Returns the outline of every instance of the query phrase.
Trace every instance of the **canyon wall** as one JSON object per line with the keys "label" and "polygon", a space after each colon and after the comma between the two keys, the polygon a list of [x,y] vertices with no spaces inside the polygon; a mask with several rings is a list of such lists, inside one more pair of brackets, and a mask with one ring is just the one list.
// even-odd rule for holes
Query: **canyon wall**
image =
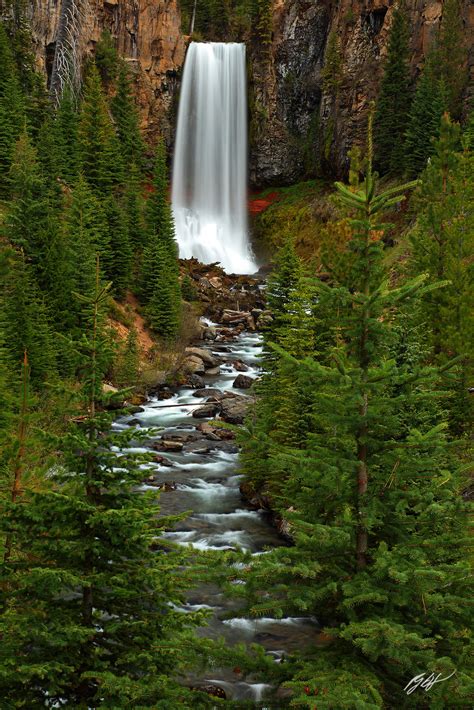
{"label": "canyon wall", "polygon": [[[270,52],[265,54],[254,47],[255,59],[251,86],[252,120],[251,180],[254,185],[290,183],[307,175],[313,175],[321,170],[338,175],[344,174],[348,164],[347,153],[355,142],[363,145],[369,104],[376,97],[383,71],[394,7],[394,0],[318,0],[276,0],[273,17],[273,34]],[[439,26],[443,8],[442,0],[405,0],[405,11],[409,14],[411,65],[413,80],[418,75],[425,54]],[[324,92],[321,71],[324,65],[328,37],[331,32],[337,33],[341,50],[341,84],[336,97]],[[474,77],[474,5],[471,0],[462,0],[462,11],[466,40],[469,44],[469,67],[471,82]]]}
{"label": "canyon wall", "polygon": [[[347,167],[347,153],[353,143],[363,143],[369,103],[376,96],[382,73],[394,7],[393,0],[273,0],[272,43],[264,47],[254,40],[243,37],[248,46],[250,137],[250,178],[253,186],[290,183],[321,171],[341,175]],[[92,53],[103,29],[109,30],[119,51],[125,58],[132,70],[145,133],[152,143],[159,134],[172,146],[181,69],[184,60],[187,38],[182,35],[179,0],[74,0],[82,5],[81,49],[83,56]],[[443,0],[405,0],[411,31],[411,66],[414,79],[422,64],[424,54],[439,25],[443,7]],[[28,5],[35,38],[38,63],[47,72],[51,70],[61,5],[61,0],[36,0]],[[337,33],[342,51],[341,84],[336,97],[324,91],[321,71],[324,66],[328,37],[331,32]],[[466,39],[471,43],[469,61],[472,78],[474,66],[474,6],[471,0],[461,0]]]}
{"label": "canyon wall", "polygon": [[[170,144],[173,134],[175,101],[179,84],[179,75],[185,57],[185,40],[181,33],[181,19],[177,0],[87,0],[75,0],[81,7],[80,50],[84,57],[92,54],[103,30],[109,30],[119,52],[126,60],[130,68],[141,113],[143,131],[152,141],[162,134]],[[59,23],[62,0],[36,0],[28,5],[38,64],[46,73],[50,73]]]}

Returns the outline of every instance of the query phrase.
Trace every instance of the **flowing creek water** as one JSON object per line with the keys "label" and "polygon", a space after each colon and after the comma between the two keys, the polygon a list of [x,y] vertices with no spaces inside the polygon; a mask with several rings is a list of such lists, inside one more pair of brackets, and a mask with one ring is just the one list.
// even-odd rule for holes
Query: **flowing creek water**
{"label": "flowing creek water", "polygon": [[[271,523],[268,513],[251,509],[241,497],[239,486],[242,476],[238,473],[239,455],[234,441],[215,442],[199,439],[184,445],[183,450],[163,452],[168,465],[146,464],[147,470],[156,481],[173,483],[160,494],[160,509],[165,516],[191,510],[193,514],[165,535],[173,542],[205,550],[243,549],[256,555],[272,548],[286,544]],[[284,618],[280,620],[269,618],[223,618],[236,608],[236,601],[228,598],[215,586],[207,585],[190,591],[183,613],[201,608],[211,608],[213,613],[207,625],[198,632],[213,638],[224,637],[229,645],[240,642],[261,644],[277,663],[284,654],[295,650],[313,640],[318,625],[312,618]],[[193,389],[184,387],[167,400],[150,397],[138,413],[119,419],[113,427],[121,429],[133,426],[161,428],[158,436],[169,439],[196,432],[199,424],[209,420],[192,417],[197,404],[204,403],[208,397],[196,397]],[[255,377],[259,374],[259,358],[263,347],[260,334],[244,332],[225,344],[209,343],[203,346],[222,359],[220,374],[204,376],[206,387],[245,394],[232,387],[238,373],[232,363],[241,360],[249,369],[245,374]],[[278,707],[271,702],[265,703],[263,699],[270,689],[267,684],[244,681],[230,671],[213,671],[203,682],[224,689],[227,699],[242,702],[242,707]],[[136,451],[151,451],[145,447]]]}

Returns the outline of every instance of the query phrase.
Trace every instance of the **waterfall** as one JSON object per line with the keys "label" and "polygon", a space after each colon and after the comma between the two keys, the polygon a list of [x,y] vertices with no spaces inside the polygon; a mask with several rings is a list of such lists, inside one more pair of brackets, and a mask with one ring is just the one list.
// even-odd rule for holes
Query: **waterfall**
{"label": "waterfall", "polygon": [[247,215],[247,114],[245,45],[236,43],[193,43],[188,49],[184,70],[180,99],[173,169],[172,203],[179,251],[182,258],[195,257],[205,263],[219,262],[228,273],[255,273],[257,267],[249,245]]}

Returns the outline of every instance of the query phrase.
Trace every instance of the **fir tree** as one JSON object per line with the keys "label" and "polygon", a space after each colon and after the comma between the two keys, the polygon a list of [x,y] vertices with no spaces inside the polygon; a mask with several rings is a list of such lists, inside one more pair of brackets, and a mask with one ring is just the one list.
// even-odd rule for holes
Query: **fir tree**
{"label": "fir tree", "polygon": [[324,67],[321,73],[322,84],[324,92],[329,94],[334,97],[339,92],[342,81],[342,56],[339,38],[335,30],[329,33],[325,54]]}
{"label": "fir tree", "polygon": [[142,297],[146,304],[146,312],[152,328],[159,334],[167,339],[173,339],[178,332],[181,313],[181,292],[180,288],[177,245],[175,239],[173,218],[168,198],[168,189],[166,165],[166,156],[164,144],[159,143],[157,150],[152,193],[148,199],[146,206],[147,243],[143,253],[142,280]]}
{"label": "fir tree", "polygon": [[445,114],[442,119],[439,139],[434,145],[434,153],[428,166],[422,176],[422,182],[417,197],[418,220],[410,233],[412,253],[409,265],[413,273],[427,273],[430,283],[447,280],[445,288],[428,292],[423,299],[420,317],[429,325],[434,358],[441,364],[454,355],[466,357],[451,377],[452,400],[451,407],[451,428],[457,434],[470,431],[473,419],[473,410],[468,389],[468,382],[472,374],[474,330],[473,275],[471,266],[474,255],[474,225],[471,205],[474,199],[474,182],[472,178],[474,162],[473,152],[467,147],[461,152],[460,127]]}
{"label": "fir tree", "polygon": [[19,373],[25,350],[28,354],[30,375],[32,384],[37,386],[53,377],[56,369],[56,350],[50,321],[43,297],[39,290],[30,266],[25,260],[23,254],[12,251],[8,258],[8,270],[5,276],[4,285],[1,297],[1,329],[3,333],[5,358],[11,373]]}
{"label": "fir tree", "polygon": [[144,200],[142,194],[142,175],[136,164],[132,163],[130,167],[124,194],[124,208],[126,213],[126,217],[130,244],[135,253],[141,252],[146,241],[146,231],[144,217]]}
{"label": "fir tree", "polygon": [[100,287],[97,270],[97,287],[92,297],[83,299],[90,328],[76,347],[83,360],[83,385],[80,392],[83,415],[80,424],[73,424],[70,433],[53,443],[61,447],[63,465],[50,472],[53,489],[32,493],[5,506],[0,533],[10,540],[11,553],[2,568],[0,628],[3,654],[0,663],[0,693],[6,705],[36,707],[61,703],[76,707],[209,707],[213,705],[207,695],[185,689],[172,678],[205,651],[206,645],[192,638],[189,630],[203,619],[202,612],[189,615],[174,610],[173,605],[180,603],[186,585],[181,568],[184,552],[169,550],[160,540],[161,529],[175,522],[174,518],[156,518],[156,494],[139,494],[134,490],[144,476],[133,457],[123,455],[118,462],[113,446],[127,446],[137,432],[116,436],[110,430],[113,415],[102,412],[99,407],[105,343],[100,314],[108,297],[109,286]]}
{"label": "fir tree", "polygon": [[404,142],[406,172],[410,176],[417,176],[425,167],[429,158],[434,150],[433,141],[438,137],[441,117],[446,107],[446,102],[444,84],[435,75],[432,60],[428,59],[424,69],[418,81],[410,111],[409,120]]}
{"label": "fir tree", "polygon": [[59,176],[69,185],[73,185],[75,182],[79,173],[80,165],[80,160],[78,140],[78,113],[74,97],[70,89],[66,88],[63,92],[56,113],[53,129],[53,135],[58,156],[58,162]]}
{"label": "fir tree", "polygon": [[0,22],[0,192],[4,197],[8,192],[8,175],[17,139],[25,124],[26,116],[24,98],[9,39],[4,26]]}
{"label": "fir tree", "polygon": [[106,100],[97,68],[93,64],[89,69],[85,85],[79,124],[79,151],[82,171],[90,186],[100,195],[107,196],[123,180],[123,167],[120,157],[120,150],[114,127],[109,114]]}
{"label": "fir tree", "polygon": [[120,143],[120,147],[122,158],[124,165],[129,166],[133,164],[138,167],[142,168],[145,146],[140,132],[139,123],[139,115],[133,97],[127,67],[123,61],[120,67],[117,83],[116,92],[111,102],[111,109]]}
{"label": "fir tree", "polygon": [[26,256],[33,264],[36,270],[37,279],[42,287],[47,287],[47,282],[45,261],[48,255],[48,246],[51,239],[51,233],[56,230],[55,216],[48,185],[43,176],[38,161],[37,153],[25,128],[15,145],[9,177],[11,200],[5,226],[5,233],[11,244],[24,250]]}
{"label": "fir tree", "polygon": [[108,278],[112,279],[114,288],[114,292],[118,297],[123,296],[131,281],[132,261],[132,251],[127,226],[127,216],[118,198],[112,195],[108,198],[101,201],[104,209],[107,220],[110,243],[110,261],[107,267],[104,271]]}
{"label": "fir tree", "polygon": [[[472,686],[467,670],[472,613],[462,602],[468,580],[468,508],[458,494],[463,478],[461,469],[445,439],[445,427],[433,394],[441,395],[438,372],[425,366],[420,352],[409,360],[393,357],[400,346],[400,314],[405,305],[416,303],[431,288],[423,275],[392,287],[384,261],[383,226],[379,215],[400,201],[410,184],[379,193],[372,168],[370,139],[365,180],[356,192],[337,183],[342,202],[355,217],[351,222],[353,235],[350,246],[355,256],[350,272],[317,285],[318,307],[331,309],[338,321],[339,336],[326,360],[317,356],[295,357],[275,345],[279,366],[310,400],[308,428],[303,441],[274,444],[269,436],[261,436],[258,422],[241,438],[245,451],[250,438],[258,438],[267,485],[277,486],[276,508],[288,522],[294,545],[253,559],[238,590],[250,603],[243,615],[315,615],[319,620],[325,641],[324,646],[297,653],[273,673],[275,678],[293,690],[292,703],[307,706],[310,695],[318,694],[317,707],[405,707],[404,687],[418,671],[453,675],[448,684],[430,689],[431,708],[465,703]],[[413,694],[410,701],[414,707],[426,707],[425,698]]]}
{"label": "fir tree", "polygon": [[465,38],[466,34],[464,29],[462,8],[459,0],[446,0],[443,4],[443,11],[438,41],[438,68],[439,76],[443,79],[446,91],[447,109],[454,119],[460,119],[462,110],[462,96],[468,80],[467,67],[467,50]]}
{"label": "fir tree", "polygon": [[400,6],[393,12],[393,22],[390,32],[388,50],[382,81],[378,98],[375,122],[375,132],[376,154],[377,163],[382,173],[391,172],[397,174],[403,172],[403,149],[404,137],[407,127],[411,100],[408,58],[408,44],[409,38],[406,11]]}
{"label": "fir tree", "polygon": [[[69,277],[67,281],[70,291],[64,294],[64,285],[60,284],[63,291],[63,302],[69,303],[65,315],[67,322],[62,329],[66,332],[82,328],[85,324],[82,319],[82,308],[73,293],[80,293],[89,297],[94,291],[94,267],[97,254],[105,265],[110,263],[110,247],[108,241],[109,229],[105,214],[100,203],[88,186],[82,174],[70,194],[64,195],[64,211],[62,223],[62,238]],[[61,310],[60,302],[57,307]]]}

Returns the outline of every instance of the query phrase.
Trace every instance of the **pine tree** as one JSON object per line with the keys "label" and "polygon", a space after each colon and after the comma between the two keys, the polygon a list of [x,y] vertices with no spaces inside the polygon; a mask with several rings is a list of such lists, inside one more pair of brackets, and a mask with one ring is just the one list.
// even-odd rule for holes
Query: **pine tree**
{"label": "pine tree", "polygon": [[403,150],[404,136],[407,129],[411,99],[408,54],[408,46],[409,36],[406,16],[406,12],[402,7],[398,7],[393,14],[393,22],[390,32],[388,50],[382,81],[378,97],[375,124],[376,163],[383,174],[390,172],[397,174],[403,173]]}
{"label": "pine tree", "polygon": [[[430,689],[430,708],[465,703],[473,685],[468,676],[469,632],[473,614],[462,602],[469,576],[468,508],[459,495],[463,470],[446,441],[445,428],[435,396],[441,397],[438,371],[425,366],[420,350],[409,359],[397,358],[410,309],[432,286],[423,275],[392,287],[384,258],[383,233],[387,226],[379,221],[383,212],[398,203],[411,184],[378,192],[372,167],[370,138],[366,176],[357,192],[337,183],[342,202],[353,216],[351,248],[355,257],[349,273],[331,275],[327,283],[318,283],[318,308],[332,308],[340,333],[328,360],[317,356],[294,357],[277,346],[278,368],[310,398],[308,429],[303,442],[274,444],[267,436],[260,437],[258,420],[241,438],[245,450],[251,438],[258,439],[267,485],[277,486],[276,510],[288,521],[294,545],[252,559],[237,590],[249,604],[242,615],[315,616],[320,624],[324,646],[295,653],[273,675],[292,690],[292,703],[306,707],[312,695],[318,695],[317,708],[348,707],[380,708],[406,705],[405,685],[419,671],[453,675],[448,683]],[[413,707],[426,707],[425,698],[415,694],[409,697]]]}
{"label": "pine tree", "polygon": [[8,175],[17,139],[25,124],[26,116],[24,98],[9,39],[4,26],[0,22],[0,193],[3,197],[8,194]]}
{"label": "pine tree", "polygon": [[405,164],[407,174],[412,177],[417,176],[425,167],[434,150],[433,141],[438,137],[441,117],[446,108],[446,102],[444,84],[435,75],[432,59],[428,59],[423,71],[418,81],[413,101],[411,106],[408,126],[405,136]]}
{"label": "pine tree", "polygon": [[60,299],[69,304],[64,317],[68,321],[62,323],[63,327],[60,332],[68,332],[83,328],[85,324],[82,319],[82,309],[74,294],[79,293],[89,297],[94,289],[94,266],[98,254],[102,263],[110,264],[110,246],[108,242],[109,229],[105,214],[99,201],[94,195],[81,174],[78,179],[72,191],[64,196],[62,228],[62,242],[64,250],[64,260],[67,266],[68,278],[64,280],[68,287],[68,292],[64,288],[64,284],[58,285],[64,294],[59,299],[57,306],[61,310]]}
{"label": "pine tree", "polygon": [[47,282],[45,261],[48,255],[48,246],[51,239],[51,233],[58,229],[55,220],[54,207],[48,185],[43,177],[38,160],[37,152],[25,128],[17,141],[13,154],[9,177],[9,183],[11,198],[5,226],[5,233],[11,244],[24,250],[27,259],[31,261],[35,268],[38,281],[41,287],[47,287]]}
{"label": "pine tree", "polygon": [[56,368],[56,355],[51,325],[43,297],[39,290],[30,266],[22,254],[11,251],[8,257],[8,267],[1,296],[1,329],[3,333],[5,358],[11,373],[19,373],[25,350],[28,354],[31,381],[34,386],[38,386],[54,376]]}
{"label": "pine tree", "polygon": [[133,326],[129,331],[127,338],[120,351],[114,367],[114,381],[121,387],[132,387],[136,385],[138,380],[139,366],[139,352],[137,332]]}
{"label": "pine tree", "polygon": [[321,73],[322,84],[324,92],[333,96],[338,94],[342,81],[342,57],[340,41],[336,32],[332,30],[329,34],[325,54],[324,67]]}
{"label": "pine tree", "polygon": [[161,531],[177,519],[156,516],[156,494],[138,494],[135,489],[144,475],[133,456],[123,455],[118,462],[113,446],[127,446],[137,433],[111,434],[112,415],[100,411],[100,388],[103,372],[105,340],[100,315],[107,300],[110,286],[100,287],[97,270],[97,287],[92,297],[83,299],[89,329],[76,346],[83,360],[83,384],[79,395],[83,413],[80,424],[73,424],[70,433],[51,443],[61,448],[63,465],[50,472],[51,489],[33,493],[7,504],[1,522],[1,535],[10,540],[10,555],[2,567],[0,591],[2,651],[0,662],[0,691],[3,702],[10,706],[39,707],[61,703],[76,707],[212,707],[210,696],[183,687],[173,678],[206,652],[206,643],[191,637],[190,629],[205,618],[202,612],[183,614],[173,608],[181,602],[186,583],[181,567],[185,556],[182,550],[171,551],[160,539]]}
{"label": "pine tree", "polygon": [[141,252],[146,241],[146,231],[144,217],[144,201],[142,193],[142,175],[136,164],[132,162],[129,172],[124,195],[124,207],[126,214],[127,225],[130,243],[134,253]]}
{"label": "pine tree", "polygon": [[59,161],[59,176],[69,185],[73,185],[78,177],[80,166],[80,158],[78,140],[78,113],[74,97],[71,92],[67,87],[63,92],[56,113],[53,130],[53,134]]}
{"label": "pine tree", "polygon": [[134,165],[141,168],[143,164],[145,146],[140,132],[138,111],[134,101],[127,68],[123,61],[120,67],[117,83],[116,92],[111,102],[111,109],[120,143],[120,147],[123,163],[127,166]]}
{"label": "pine tree", "polygon": [[422,300],[421,319],[429,325],[434,358],[441,364],[454,355],[464,356],[465,360],[458,367],[452,379],[451,428],[458,434],[470,431],[473,419],[473,410],[468,389],[468,382],[472,374],[474,352],[472,345],[474,338],[474,308],[473,297],[474,283],[471,265],[474,254],[472,203],[474,199],[474,183],[472,176],[474,161],[473,153],[468,146],[461,153],[460,127],[446,115],[442,117],[439,139],[434,145],[434,154],[422,177],[422,182],[417,197],[418,220],[410,233],[412,253],[409,265],[412,273],[426,272],[431,284],[444,279],[447,283],[444,288],[431,291]]}
{"label": "pine tree", "polygon": [[129,285],[131,280],[132,264],[132,251],[127,226],[127,216],[119,199],[112,195],[108,198],[101,201],[104,209],[107,220],[110,243],[110,263],[104,271],[107,277],[113,280],[114,292],[118,297],[123,296]]}
{"label": "pine tree", "polygon": [[444,83],[446,90],[447,109],[454,119],[460,119],[462,111],[462,96],[468,80],[466,35],[463,20],[462,6],[459,0],[446,0],[443,4],[443,11],[438,41],[438,72]]}
{"label": "pine tree", "polygon": [[168,189],[166,165],[166,154],[164,144],[160,143],[157,148],[153,185],[153,191],[146,204],[146,215],[147,243],[143,253],[142,278],[141,294],[146,306],[146,312],[152,328],[165,339],[173,339],[177,334],[179,328],[181,313],[181,293],[179,279],[178,254],[175,238],[173,218],[168,198]]}
{"label": "pine tree", "polygon": [[109,113],[99,74],[97,69],[93,64],[89,69],[85,85],[80,114],[79,129],[79,151],[82,171],[89,184],[98,195],[109,196],[111,191],[123,180],[123,166],[120,156],[120,148]]}

